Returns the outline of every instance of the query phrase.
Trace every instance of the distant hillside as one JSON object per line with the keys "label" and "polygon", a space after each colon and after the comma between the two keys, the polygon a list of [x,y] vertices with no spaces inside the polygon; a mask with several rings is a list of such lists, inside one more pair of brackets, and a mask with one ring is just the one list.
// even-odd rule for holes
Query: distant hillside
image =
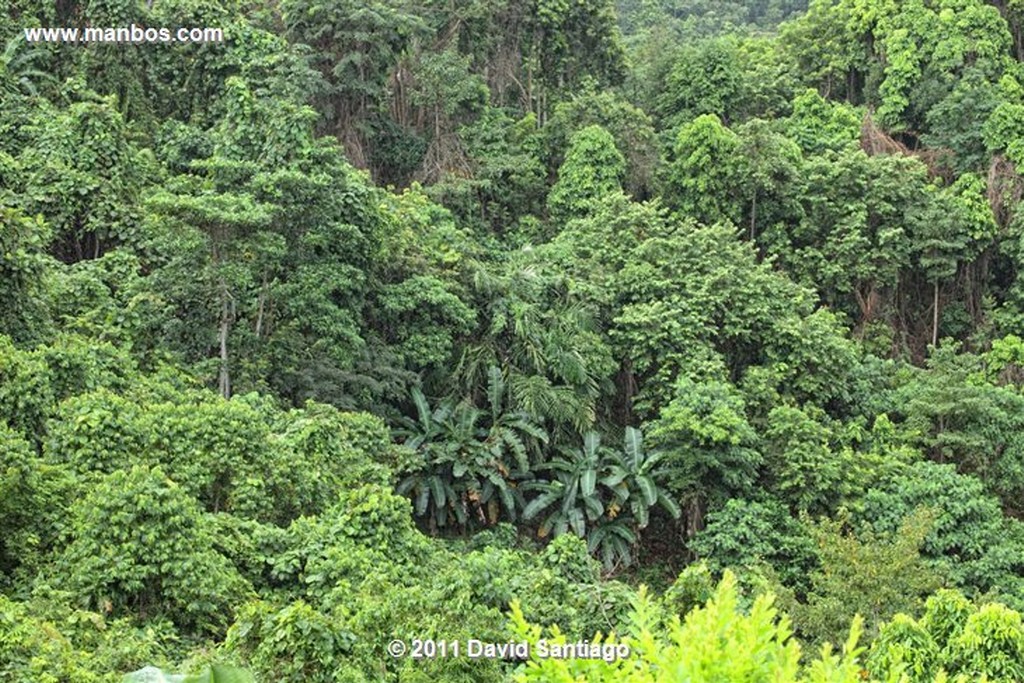
{"label": "distant hillside", "polygon": [[712,35],[734,27],[773,28],[782,22],[806,11],[810,0],[755,0],[739,1],[703,0],[618,0],[617,7],[623,32],[628,36],[652,25],[674,24],[681,32],[699,35]]}

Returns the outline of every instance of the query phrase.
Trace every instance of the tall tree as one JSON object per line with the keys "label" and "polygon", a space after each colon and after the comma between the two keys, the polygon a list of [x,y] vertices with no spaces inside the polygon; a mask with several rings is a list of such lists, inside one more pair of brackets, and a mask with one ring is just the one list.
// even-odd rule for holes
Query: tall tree
{"label": "tall tree", "polygon": [[614,138],[602,127],[594,125],[584,128],[572,136],[566,157],[559,169],[559,176],[548,197],[548,206],[551,220],[557,224],[562,223],[572,218],[585,216],[592,208],[595,202],[608,194],[621,191],[621,184],[626,171],[625,159],[616,147]]}
{"label": "tall tree", "polygon": [[740,140],[734,132],[724,126],[715,114],[705,114],[683,126],[676,136],[672,162],[669,171],[669,185],[665,194],[668,204],[683,214],[707,225],[722,221],[739,222],[741,208],[733,189],[738,186],[744,173],[739,152]]}

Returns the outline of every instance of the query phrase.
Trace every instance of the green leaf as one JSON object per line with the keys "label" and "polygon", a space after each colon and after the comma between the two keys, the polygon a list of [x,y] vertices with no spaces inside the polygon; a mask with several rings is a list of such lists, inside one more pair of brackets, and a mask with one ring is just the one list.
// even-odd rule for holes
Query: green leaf
{"label": "green leaf", "polygon": [[625,451],[630,463],[631,467],[635,470],[639,469],[643,459],[642,442],[642,434],[640,430],[633,427],[627,427],[625,431]]}
{"label": "green leaf", "polygon": [[428,431],[432,425],[432,413],[424,395],[421,389],[417,387],[411,391],[411,395],[415,404],[420,423],[424,429],[424,431]]}
{"label": "green leaf", "polygon": [[442,508],[446,505],[447,500],[445,488],[444,484],[438,476],[432,476],[428,481],[430,489],[434,498],[435,507]]}
{"label": "green leaf", "polygon": [[563,515],[568,515],[570,510],[575,507],[579,488],[579,480],[573,480],[563,496],[561,508]]}
{"label": "green leaf", "polygon": [[184,683],[255,683],[254,677],[249,673],[243,670],[237,668],[220,665],[213,665],[199,676],[185,678]]}
{"label": "green leaf", "polygon": [[648,507],[641,505],[634,505],[634,510],[633,510],[637,525],[640,528],[645,528],[649,522],[649,516]]}
{"label": "green leaf", "polygon": [[587,469],[581,474],[580,481],[580,491],[584,497],[589,497],[594,495],[596,489],[597,473],[595,469]]}
{"label": "green leaf", "polygon": [[419,490],[416,501],[416,512],[419,517],[426,513],[428,507],[430,490],[428,487],[424,486]]}
{"label": "green leaf", "polygon": [[588,518],[592,521],[598,519],[604,512],[604,505],[597,496],[583,497],[584,508],[585,506]]}
{"label": "green leaf", "polygon": [[221,665],[213,665],[198,674],[188,675],[167,673],[155,667],[149,666],[134,672],[125,675],[123,679],[124,683],[256,683],[253,675],[246,671],[238,668]]}
{"label": "green leaf", "polygon": [[488,378],[487,391],[489,406],[492,413],[492,417],[496,419],[501,413],[501,408],[502,398],[504,394],[504,383],[501,371],[497,366],[491,366],[488,370]]}
{"label": "green leaf", "polygon": [[681,508],[677,502],[670,498],[664,492],[659,492],[658,497],[658,504],[676,520],[680,517],[682,512]]}
{"label": "green leaf", "polygon": [[614,488],[621,484],[628,476],[628,472],[617,466],[608,467],[608,474],[601,479],[602,484],[609,488]]}
{"label": "green leaf", "polygon": [[561,490],[552,490],[542,494],[530,502],[523,511],[523,519],[530,520],[540,512],[548,507],[561,497]]}
{"label": "green leaf", "polygon": [[516,520],[516,512],[515,499],[512,493],[507,486],[498,487],[498,492],[505,510],[512,522]]}
{"label": "green leaf", "polygon": [[657,486],[649,476],[643,475],[636,477],[636,482],[642,493],[643,499],[647,506],[653,505],[657,502],[658,496]]}
{"label": "green leaf", "polygon": [[578,537],[585,538],[585,522],[583,514],[579,508],[574,508],[568,515],[568,522]]}

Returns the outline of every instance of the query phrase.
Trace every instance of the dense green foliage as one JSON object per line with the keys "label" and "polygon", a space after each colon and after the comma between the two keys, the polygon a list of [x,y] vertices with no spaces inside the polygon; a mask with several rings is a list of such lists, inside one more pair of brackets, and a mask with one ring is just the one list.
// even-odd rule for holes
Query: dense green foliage
{"label": "dense green foliage", "polygon": [[[1024,2],[995,0],[477,0],[87,1],[0,0],[0,680],[21,683],[146,681],[560,681],[1009,682],[1024,680],[1024,232]],[[219,26],[226,40],[203,44],[29,43],[26,27]],[[530,643],[533,657],[394,657],[393,641]],[[538,645],[581,642],[630,649],[628,658],[544,658]]]}

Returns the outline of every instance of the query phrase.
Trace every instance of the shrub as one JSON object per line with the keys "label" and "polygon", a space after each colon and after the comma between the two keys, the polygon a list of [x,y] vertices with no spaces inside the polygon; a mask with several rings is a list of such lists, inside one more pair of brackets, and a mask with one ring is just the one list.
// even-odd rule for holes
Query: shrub
{"label": "shrub", "polygon": [[355,638],[353,634],[338,626],[335,619],[318,611],[300,599],[278,610],[262,602],[249,603],[240,612],[238,619],[228,632],[225,649],[252,668],[258,679],[283,683],[335,683],[337,671],[350,651]]}
{"label": "shrub", "polygon": [[226,559],[214,550],[212,539],[193,500],[158,468],[137,466],[128,471],[117,471],[101,479],[85,498],[74,503],[69,543],[58,561],[59,581],[79,595],[84,606],[108,614],[133,615],[141,619],[166,615],[182,626],[209,633],[219,632],[230,623],[231,607],[252,591]]}
{"label": "shrub", "polygon": [[0,421],[0,528],[4,529],[0,537],[0,585],[10,583],[26,585],[55,546],[62,529],[66,523],[67,510],[81,484],[67,467],[49,465],[40,461],[27,441]]}

